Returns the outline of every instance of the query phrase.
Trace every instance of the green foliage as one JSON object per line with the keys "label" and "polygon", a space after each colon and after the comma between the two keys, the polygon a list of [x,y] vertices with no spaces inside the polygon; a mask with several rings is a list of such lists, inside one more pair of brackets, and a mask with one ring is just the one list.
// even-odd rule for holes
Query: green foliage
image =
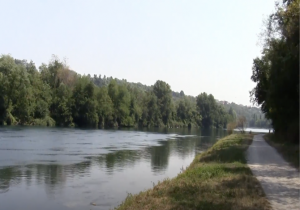
{"label": "green foliage", "polygon": [[180,100],[177,106],[177,112],[176,112],[178,120],[184,124],[182,125],[186,125],[188,126],[192,124],[196,124],[197,126],[201,126],[201,121],[202,119],[200,113],[197,112],[196,108],[196,104],[194,103],[190,100],[186,96],[182,95],[184,98]]}
{"label": "green foliage", "polygon": [[[143,209],[147,210],[160,209],[211,209],[233,210],[248,209],[271,209],[269,204],[258,181],[253,175],[247,164],[245,152],[252,139],[251,135],[236,135],[234,134],[220,140],[208,150],[196,156],[190,166],[180,173],[177,177],[159,182],[150,189],[139,193],[135,195],[129,194],[125,200],[119,206],[114,209],[119,210],[136,210]],[[151,160],[158,162],[164,162],[164,160]],[[168,151],[161,151],[164,153],[168,153]]]}
{"label": "green foliage", "polygon": [[67,126],[71,125],[73,121],[72,110],[72,92],[70,88],[68,87],[63,83],[61,83],[58,88],[53,91],[53,95],[51,107],[51,115],[56,122],[57,125],[66,126]]}
{"label": "green foliage", "polygon": [[247,106],[240,105],[233,103],[224,102],[220,102],[224,108],[228,113],[229,116],[228,121],[231,122],[236,122],[236,121],[239,117],[244,116],[246,119],[246,127],[251,127],[270,128],[271,126],[271,121],[265,118],[265,116],[262,112],[260,108]]}
{"label": "green foliage", "polygon": [[43,118],[38,118],[33,120],[32,125],[41,126],[55,126],[56,124],[54,120],[55,119],[50,118],[52,117],[47,116]]}
{"label": "green foliage", "polygon": [[97,111],[99,119],[99,123],[100,127],[104,127],[105,125],[109,126],[113,126],[113,119],[114,121],[113,114],[113,103],[111,99],[108,94],[108,91],[106,87],[102,87],[102,88],[97,89],[96,96],[96,100],[98,104],[97,109]]}
{"label": "green foliage", "polygon": [[228,115],[223,108],[219,105],[217,103],[212,94],[207,95],[204,91],[204,93],[202,93],[196,97],[197,103],[197,109],[200,114],[201,114],[202,118],[201,122],[202,126],[207,127],[212,127],[223,128],[227,125]]}
{"label": "green foliage", "polygon": [[160,127],[189,127],[193,126],[197,127],[201,126],[206,127],[225,127],[229,116],[224,110],[216,101],[212,95],[201,94],[197,98],[185,95],[183,91],[179,93],[172,91],[170,85],[163,81],[158,80],[153,86],[147,86],[140,83],[129,83],[125,80],[120,80],[100,75],[92,77],[90,75],[82,76],[69,69],[66,63],[53,56],[47,65],[43,63],[38,69],[32,61],[20,60],[15,59],[8,55],[2,55],[0,58],[0,124],[22,124],[26,125],[59,126],[100,127],[125,126]]}
{"label": "green foliage", "polygon": [[256,83],[256,87],[250,92],[253,102],[261,105],[261,109],[265,113],[267,118],[271,120],[276,133],[286,136],[287,138],[295,141],[299,141],[299,6],[300,0],[295,0],[293,1],[286,1],[281,5],[277,5],[275,13],[270,15],[266,27],[266,32],[264,35],[262,57],[254,59],[251,79]]}
{"label": "green foliage", "polygon": [[89,126],[94,127],[98,126],[98,122],[99,120],[97,112],[97,106],[95,94],[95,88],[94,84],[86,77],[85,76],[78,78],[78,79],[75,85],[72,96],[73,104],[72,110],[74,121],[74,123],[81,127],[84,127]]}
{"label": "green foliage", "polygon": [[160,111],[158,105],[158,100],[155,94],[154,93],[150,93],[149,97],[145,100],[147,100],[146,104],[147,108],[145,111],[146,112],[145,114],[147,117],[147,125],[149,126],[153,126],[158,127],[163,124],[163,123],[160,117]]}
{"label": "green foliage", "polygon": [[10,56],[2,56],[0,59],[0,90],[1,88],[0,97],[0,111],[1,109],[0,118],[0,124],[5,124],[5,122],[9,124],[13,121],[9,120],[12,119],[10,116],[14,116],[13,118],[20,124],[30,121],[34,110],[33,109],[34,99],[32,91],[32,86],[29,79],[28,73],[24,65],[15,63],[15,60]]}
{"label": "green foliage", "polygon": [[173,106],[172,105],[172,97],[171,93],[172,93],[170,86],[166,83],[162,81],[158,80],[154,85],[153,90],[153,92],[157,98],[157,105],[160,112],[161,113],[159,113],[162,120],[165,125],[169,125],[168,124],[171,118],[172,110]]}

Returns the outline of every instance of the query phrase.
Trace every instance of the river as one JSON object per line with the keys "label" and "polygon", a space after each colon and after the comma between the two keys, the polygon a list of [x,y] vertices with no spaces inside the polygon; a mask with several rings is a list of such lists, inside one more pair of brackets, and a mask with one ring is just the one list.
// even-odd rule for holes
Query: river
{"label": "river", "polygon": [[147,189],[163,179],[175,177],[180,171],[191,163],[196,154],[207,149],[218,139],[226,135],[226,131],[222,130],[176,129],[145,129],[141,130],[127,129],[104,130],[60,128],[26,127],[0,127],[0,209],[7,210],[51,210],[55,209],[68,210],[112,209],[125,199],[128,193],[134,194]]}
{"label": "river", "polygon": [[[273,129],[271,128],[267,129],[269,128],[256,128],[248,127],[244,129],[245,132],[249,132],[251,131],[253,133],[269,133],[269,132],[273,133]],[[237,129],[234,129],[234,131],[238,132],[241,130]]]}

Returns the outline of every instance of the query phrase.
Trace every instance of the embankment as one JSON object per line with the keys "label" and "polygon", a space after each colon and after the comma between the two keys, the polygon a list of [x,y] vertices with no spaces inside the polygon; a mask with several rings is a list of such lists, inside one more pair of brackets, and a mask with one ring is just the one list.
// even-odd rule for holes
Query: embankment
{"label": "embankment", "polygon": [[251,135],[233,134],[220,140],[208,150],[196,156],[194,160],[186,170],[173,179],[167,179],[156,184],[153,188],[135,195],[128,195],[124,202],[120,206],[114,209],[120,210],[131,209],[129,210],[146,209],[153,209],[157,210],[162,209],[215,209],[232,210],[249,209],[270,209],[270,206],[259,183],[252,173],[247,165],[245,155],[245,151],[253,139]]}

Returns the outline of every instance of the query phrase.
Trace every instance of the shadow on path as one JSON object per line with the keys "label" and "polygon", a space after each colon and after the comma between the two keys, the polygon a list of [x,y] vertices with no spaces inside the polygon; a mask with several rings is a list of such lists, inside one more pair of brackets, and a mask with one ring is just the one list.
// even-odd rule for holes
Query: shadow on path
{"label": "shadow on path", "polygon": [[294,168],[287,163],[278,153],[275,149],[265,142],[263,138],[263,134],[258,134],[260,135],[255,135],[252,143],[247,151],[247,162],[250,168],[253,173],[257,178],[261,184],[267,197],[271,204],[274,210],[285,209],[293,210],[300,209],[300,202],[299,198],[300,184],[299,172]]}

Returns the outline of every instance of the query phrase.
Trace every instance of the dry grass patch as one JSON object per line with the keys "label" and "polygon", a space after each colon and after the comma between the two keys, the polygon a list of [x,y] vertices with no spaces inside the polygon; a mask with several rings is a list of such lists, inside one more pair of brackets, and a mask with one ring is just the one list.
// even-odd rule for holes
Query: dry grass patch
{"label": "dry grass patch", "polygon": [[129,195],[123,203],[116,209],[121,210],[129,209],[133,210],[140,209],[152,210],[167,209],[176,209],[180,210],[193,209],[211,209],[234,210],[270,209],[270,206],[264,195],[263,191],[257,180],[252,174],[246,163],[245,155],[244,153],[252,139],[251,135],[233,134],[220,140],[207,151],[197,156],[189,167],[182,173],[172,180],[168,179],[158,184],[151,189],[140,193],[136,195]]}

